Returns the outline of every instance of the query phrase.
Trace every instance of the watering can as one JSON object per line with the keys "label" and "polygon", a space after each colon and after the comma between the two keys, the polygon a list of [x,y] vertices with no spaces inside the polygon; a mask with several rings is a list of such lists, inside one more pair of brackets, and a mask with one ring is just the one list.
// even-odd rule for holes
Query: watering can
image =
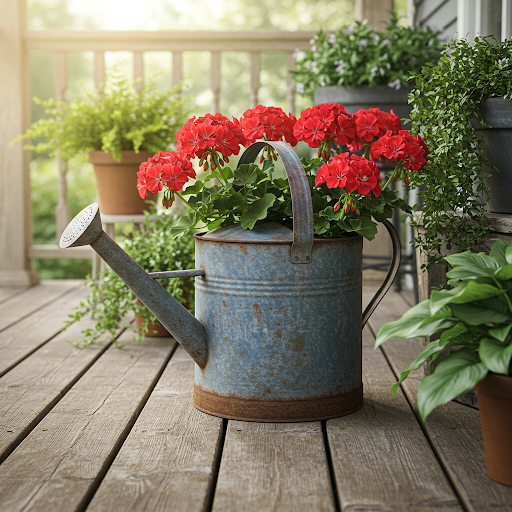
{"label": "watering can", "polygon": [[[119,276],[192,357],[195,362],[194,406],[203,412],[226,418],[250,421],[275,422],[313,421],[336,417],[356,411],[363,403],[361,358],[362,327],[389,288],[398,270],[400,249],[398,236],[391,223],[384,221],[393,241],[394,256],[386,280],[362,315],[362,236],[325,239],[314,238],[312,201],[309,184],[300,160],[290,146],[282,141],[251,144],[241,157],[239,165],[253,162],[266,143],[272,146],[282,159],[290,184],[293,214],[293,230],[274,222],[256,224],[253,230],[244,230],[238,225],[223,227],[196,236],[196,269],[148,274],[103,231],[97,203],[88,206],[74,218],[63,233],[60,242],[62,248],[89,244]],[[195,275],[195,317],[163,288],[155,279]]]}

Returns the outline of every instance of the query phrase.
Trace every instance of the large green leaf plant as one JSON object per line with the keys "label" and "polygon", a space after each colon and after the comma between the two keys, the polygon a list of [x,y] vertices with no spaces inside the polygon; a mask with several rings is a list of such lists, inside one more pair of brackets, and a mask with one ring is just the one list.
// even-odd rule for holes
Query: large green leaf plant
{"label": "large green leaf plant", "polygon": [[417,395],[419,411],[423,419],[427,418],[434,408],[445,403],[470,390],[490,372],[508,376],[512,374],[511,364],[512,354],[512,245],[498,238],[494,243],[489,255],[482,253],[463,252],[443,258],[453,268],[447,273],[449,288],[432,291],[430,299],[421,302],[406,312],[401,319],[384,324],[378,333],[375,349],[391,338],[427,337],[440,332],[440,338],[427,344],[421,353],[401,375],[399,380],[392,388],[393,395],[411,371],[420,369],[430,358],[429,366],[446,350],[456,348],[445,360],[439,363],[432,374],[422,379]]}

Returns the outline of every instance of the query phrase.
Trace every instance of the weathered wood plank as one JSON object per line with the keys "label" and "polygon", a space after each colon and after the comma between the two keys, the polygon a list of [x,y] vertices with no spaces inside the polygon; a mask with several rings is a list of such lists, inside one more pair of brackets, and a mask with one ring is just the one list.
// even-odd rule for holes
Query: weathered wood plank
{"label": "weathered wood plank", "polygon": [[123,351],[111,346],[0,466],[0,511],[70,512],[82,509],[96,489],[97,484],[110,464],[144,404],[177,344],[172,338],[148,338],[140,342],[132,341],[133,332],[130,328],[119,338],[126,344]]}
{"label": "weathered wood plank", "polygon": [[442,510],[459,511],[463,510],[423,433],[406,399],[400,389],[394,399],[389,390],[396,379],[381,352],[373,350],[374,338],[366,328],[363,334],[363,369],[364,405],[362,409],[353,414],[327,421],[327,433],[341,510],[362,510],[425,511]]}
{"label": "weathered wood plank", "polygon": [[0,462],[5,459],[48,412],[106,349],[110,344],[93,345],[83,349],[75,348],[71,343],[81,341],[81,329],[94,326],[94,320],[84,319],[74,324],[66,331],[58,335],[10,371],[0,378]]}
{"label": "weathered wood plank", "polygon": [[62,330],[65,321],[76,305],[90,293],[89,289],[83,286],[73,290],[60,299],[50,303],[11,326],[0,332],[0,377]]}
{"label": "weathered wood plank", "polygon": [[285,511],[301,512],[334,511],[335,506],[321,424],[320,422],[293,423],[255,423],[229,420],[213,505],[213,512],[242,511],[246,512]]}
{"label": "weathered wood plank", "polygon": [[193,406],[194,363],[180,346],[172,358],[90,504],[86,512],[167,511],[181,511],[186,512],[205,511],[211,499],[212,485],[220,451],[220,444],[223,437],[223,424],[222,419],[199,412]]}
{"label": "weathered wood plank", "polygon": [[16,294],[22,292],[22,291],[27,289],[27,286],[17,286],[15,287],[0,287],[0,303],[4,302],[10,298],[11,298]]}
{"label": "weathered wood plank", "polygon": [[[512,510],[512,488],[501,485],[491,480],[486,473],[484,449],[478,410],[455,402],[452,402],[435,410],[426,421],[423,428],[443,467],[456,489],[466,509],[471,512],[493,510],[508,511]],[[383,346],[383,350],[390,363],[395,375],[407,368],[410,362],[416,358],[423,346],[422,340],[415,338],[409,340],[391,339]],[[375,333],[383,323],[399,318],[408,307],[397,293],[390,292],[376,310],[370,321],[370,326]],[[423,373],[420,371],[411,373],[402,386],[405,394],[417,413],[416,394]]]}
{"label": "weathered wood plank", "polygon": [[64,280],[47,281],[35,286],[28,288],[23,292],[14,296],[12,299],[0,305],[0,332],[4,329],[56,299],[68,293],[74,288],[78,287],[83,282],[76,280]]}

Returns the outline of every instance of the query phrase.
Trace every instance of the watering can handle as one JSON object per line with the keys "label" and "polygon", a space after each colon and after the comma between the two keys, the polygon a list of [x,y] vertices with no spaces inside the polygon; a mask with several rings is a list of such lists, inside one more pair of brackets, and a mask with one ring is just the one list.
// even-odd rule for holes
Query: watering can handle
{"label": "watering can handle", "polygon": [[260,152],[265,146],[269,145],[277,151],[284,165],[289,182],[292,201],[293,223],[293,241],[291,251],[291,262],[295,264],[306,264],[311,263],[314,232],[313,211],[310,188],[306,173],[299,158],[288,143],[280,141],[255,142],[247,148],[240,158],[238,166],[245,164],[253,163]]}
{"label": "watering can handle", "polygon": [[378,305],[389,289],[397,274],[399,268],[401,256],[401,248],[399,236],[394,226],[388,220],[384,220],[383,223],[387,230],[392,240],[393,252],[391,264],[386,278],[376,294],[366,308],[362,316],[362,327],[364,327],[371,315]]}

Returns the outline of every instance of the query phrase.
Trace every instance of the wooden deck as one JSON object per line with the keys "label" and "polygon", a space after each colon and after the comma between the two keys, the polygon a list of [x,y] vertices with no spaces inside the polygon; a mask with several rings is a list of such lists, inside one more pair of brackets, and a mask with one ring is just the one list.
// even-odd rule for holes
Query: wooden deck
{"label": "wooden deck", "polygon": [[[382,323],[399,317],[411,304],[408,295],[391,291],[375,312],[363,337],[364,407],[357,413],[325,422],[269,424],[228,421],[198,412],[192,405],[194,363],[171,338],[155,338],[133,343],[130,328],[118,334],[126,347],[121,351],[108,343],[77,350],[70,342],[80,340],[80,331],[91,324],[85,320],[60,333],[64,318],[85,293],[80,281],[49,281],[28,289],[0,289],[0,512],[120,511],[248,512],[283,511],[512,511],[512,490],[487,478],[478,410],[455,402],[435,411],[424,425],[418,418],[415,403],[418,375],[410,377],[394,399],[389,391],[397,376],[421,350],[421,340],[390,340],[383,350],[373,351],[374,335]],[[373,289],[364,288],[366,302]]]}

